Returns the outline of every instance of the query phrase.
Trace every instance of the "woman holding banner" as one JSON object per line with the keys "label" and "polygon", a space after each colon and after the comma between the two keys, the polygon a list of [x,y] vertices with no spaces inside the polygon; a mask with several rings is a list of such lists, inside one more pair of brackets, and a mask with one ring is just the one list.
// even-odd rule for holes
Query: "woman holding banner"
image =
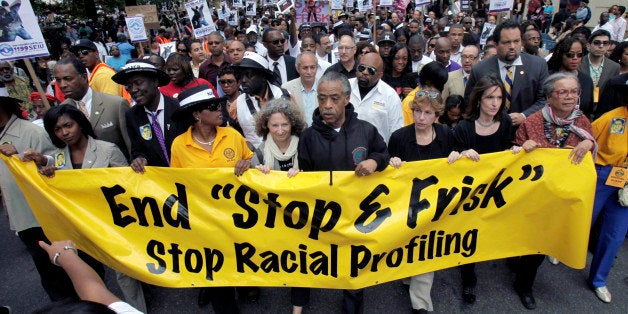
{"label": "woman holding banner", "polygon": [[[598,176],[593,211],[592,224],[595,224],[597,219],[600,226],[599,235],[593,253],[588,282],[600,300],[606,303],[611,303],[611,295],[606,286],[606,281],[614,260],[625,239],[628,227],[628,190],[625,178],[618,178],[617,174],[626,172],[628,160],[628,133],[626,129],[626,121],[628,117],[628,84],[624,81],[620,83],[609,86],[618,92],[622,106],[606,113],[593,122],[592,126],[595,138],[599,145],[596,161],[596,168]],[[611,185],[607,180],[615,176],[615,184]]]}
{"label": "woman holding banner", "polygon": [[255,168],[266,174],[273,170],[288,171],[288,177],[292,177],[298,174],[299,170],[298,166],[297,153],[298,144],[300,135],[305,128],[306,124],[299,110],[288,100],[282,98],[273,100],[267,104],[266,108],[258,113],[255,117],[256,123],[256,131],[259,136],[265,139],[256,150],[250,166]]}
{"label": "woman holding banner", "polygon": [[[590,122],[579,108],[579,100],[581,89],[578,78],[575,74],[566,72],[558,72],[546,78],[543,84],[543,91],[547,99],[547,105],[527,118],[516,132],[515,142],[517,146],[513,147],[513,152],[517,153],[522,149],[529,153],[537,148],[560,148],[573,147],[569,156],[573,164],[580,164],[588,151],[595,154],[597,150]],[[524,306],[529,309],[534,309],[536,305],[532,292],[532,287],[539,267],[545,256],[536,254],[510,259],[516,271],[515,288]]]}
{"label": "woman holding banner", "polygon": [[[458,154],[453,152],[453,138],[448,126],[436,123],[437,119],[445,111],[440,92],[423,90],[417,92],[415,97],[410,106],[413,112],[414,123],[395,131],[391,136],[389,143],[388,150],[391,157],[389,164],[396,168],[402,167],[402,162],[444,158],[452,154]],[[409,291],[413,312],[433,311],[433,305],[430,294],[435,272],[430,272],[410,277]]]}
{"label": "woman holding banner", "polygon": [[[171,167],[186,168],[215,168],[234,167],[235,176],[241,176],[250,166],[250,160],[253,156],[253,152],[248,147],[244,138],[234,129],[230,127],[219,127],[224,122],[221,108],[226,98],[216,98],[209,86],[201,85],[184,90],[179,96],[180,107],[173,114],[172,119],[189,125],[188,131],[180,135],[173,141],[171,149]],[[203,307],[211,300],[214,313],[238,313],[238,308],[235,298],[235,289],[231,287],[213,287],[211,288],[202,288],[199,292],[198,304]]]}
{"label": "woman holding banner", "polygon": [[[506,94],[501,80],[493,75],[480,78],[471,92],[467,112],[468,119],[459,122],[454,131],[454,151],[449,157],[449,162],[452,163],[463,157],[476,161],[480,161],[480,154],[492,153],[507,150],[512,146],[512,121],[505,110]],[[471,304],[476,301],[475,289],[477,278],[475,271],[475,263],[471,263],[460,266],[462,282],[462,297],[465,302]]]}
{"label": "woman holding banner", "polygon": [[[269,102],[266,107],[255,116],[256,126],[256,131],[259,136],[265,139],[256,150],[251,163],[251,166],[266,174],[271,170],[286,171],[288,177],[295,177],[299,172],[297,153],[299,137],[307,125],[303,119],[303,115],[290,101],[280,98]],[[304,306],[309,303],[309,288],[291,288],[291,303],[293,307],[293,313],[301,313]]]}

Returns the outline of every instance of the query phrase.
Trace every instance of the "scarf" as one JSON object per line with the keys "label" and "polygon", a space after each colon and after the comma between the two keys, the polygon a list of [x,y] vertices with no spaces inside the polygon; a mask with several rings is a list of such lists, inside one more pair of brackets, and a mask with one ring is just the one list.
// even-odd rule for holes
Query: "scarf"
{"label": "scarf", "polygon": [[590,133],[583,129],[575,125],[575,120],[583,114],[578,104],[574,109],[570,115],[565,119],[560,118],[556,116],[553,112],[549,104],[542,108],[542,114],[545,121],[554,124],[558,126],[564,127],[573,132],[579,137],[583,140],[591,140],[594,144],[593,158],[595,162],[597,154],[598,149],[598,145],[594,137]]}
{"label": "scarf", "polygon": [[267,136],[265,143],[264,152],[264,157],[263,164],[269,166],[273,167],[275,163],[275,160],[284,161],[291,159],[293,159],[293,168],[299,169],[297,156],[298,142],[299,141],[298,136],[292,135],[290,139],[290,143],[284,155],[274,141],[272,136]]}

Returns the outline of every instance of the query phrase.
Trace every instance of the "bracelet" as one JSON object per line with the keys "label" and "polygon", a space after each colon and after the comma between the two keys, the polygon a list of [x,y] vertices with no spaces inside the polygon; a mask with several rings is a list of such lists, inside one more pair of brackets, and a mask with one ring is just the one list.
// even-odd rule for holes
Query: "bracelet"
{"label": "bracelet", "polygon": [[[53,261],[52,261],[55,266],[60,266],[62,265],[58,264],[58,259],[61,255],[62,252],[56,252],[53,258]],[[78,250],[74,247],[69,246],[65,246],[63,247],[64,251],[69,250],[75,251],[73,252],[78,255]]]}

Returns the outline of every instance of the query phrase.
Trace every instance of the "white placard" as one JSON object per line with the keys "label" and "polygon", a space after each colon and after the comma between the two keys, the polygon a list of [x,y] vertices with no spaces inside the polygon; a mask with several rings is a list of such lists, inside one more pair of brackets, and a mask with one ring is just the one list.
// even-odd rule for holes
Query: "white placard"
{"label": "white placard", "polygon": [[130,41],[134,43],[137,42],[144,42],[148,41],[148,40],[142,16],[135,16],[133,17],[126,17],[125,19],[130,39]]}
{"label": "white placard", "polygon": [[276,5],[279,12],[280,12],[283,14],[287,14],[291,11],[289,10],[294,7],[294,1],[292,0],[279,0]]}
{"label": "white placard", "polygon": [[391,0],[380,0],[379,2],[379,6],[392,6],[392,2],[394,1]]}
{"label": "white placard", "polygon": [[365,12],[373,8],[373,0],[358,0],[358,10],[361,12]]}
{"label": "white placard", "polygon": [[334,10],[342,10],[343,8],[343,0],[331,0],[331,9]]}
{"label": "white placard", "polygon": [[160,46],[160,56],[164,58],[164,60],[167,59],[170,54],[176,52],[176,42],[171,42],[167,43],[158,45]]}
{"label": "white placard", "polygon": [[513,0],[490,0],[489,12],[506,12],[511,10],[513,6]]}
{"label": "white placard", "polygon": [[233,8],[240,8],[244,7],[243,2],[242,0],[233,0],[232,5]]}
{"label": "white placard", "polygon": [[232,26],[236,26],[236,28],[239,24],[239,14],[238,10],[232,10],[229,15],[227,19],[228,24]]}
{"label": "white placard", "polygon": [[49,54],[46,44],[38,24],[38,20],[33,11],[30,1],[26,0],[22,2],[19,0],[6,0],[9,4],[9,10],[0,9],[0,28],[3,32],[0,36],[0,60],[4,61],[50,55]]}
{"label": "white placard", "polygon": [[489,23],[485,23],[483,27],[482,34],[481,32],[480,39],[480,44],[485,46],[487,38],[491,36],[496,26],[495,24]]}
{"label": "white placard", "polygon": [[185,3],[185,7],[191,22],[192,26],[194,30],[194,34],[196,38],[201,38],[216,30],[216,27],[212,19],[210,10],[206,6],[207,2],[204,0],[193,0]]}
{"label": "white placard", "polygon": [[248,16],[256,16],[256,9],[257,4],[255,0],[246,0],[245,14]]}
{"label": "white placard", "polygon": [[220,8],[218,8],[217,12],[218,18],[225,21],[227,20],[229,16],[230,10],[226,2],[222,1],[221,3],[220,1]]}
{"label": "white placard", "polygon": [[422,5],[431,4],[431,0],[415,0],[415,6],[420,6]]}

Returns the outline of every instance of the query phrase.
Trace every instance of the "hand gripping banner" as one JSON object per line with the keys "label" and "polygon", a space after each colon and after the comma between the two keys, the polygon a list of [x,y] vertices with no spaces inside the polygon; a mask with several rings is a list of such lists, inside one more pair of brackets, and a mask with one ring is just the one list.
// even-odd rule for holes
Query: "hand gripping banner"
{"label": "hand gripping banner", "polygon": [[584,268],[596,178],[591,156],[578,166],[570,163],[567,149],[538,149],[533,152],[514,155],[509,152],[482,155],[478,163],[463,158],[450,166],[445,159],[406,163],[399,169],[390,168],[366,177],[357,177],[351,172],[333,172],[333,186],[329,185],[329,172],[302,173],[288,179],[285,172],[272,172],[267,176],[253,168],[238,178],[231,169],[180,169],[148,167],[145,174],[135,174],[130,167],[120,168],[57,171],[53,179],[40,175],[33,163],[23,163],[17,158],[4,158],[50,240],[72,239],[83,250],[109,266],[147,283],[168,287],[231,286],[278,286],[355,289],[463,264],[530,254],[547,254],[574,268]]}

